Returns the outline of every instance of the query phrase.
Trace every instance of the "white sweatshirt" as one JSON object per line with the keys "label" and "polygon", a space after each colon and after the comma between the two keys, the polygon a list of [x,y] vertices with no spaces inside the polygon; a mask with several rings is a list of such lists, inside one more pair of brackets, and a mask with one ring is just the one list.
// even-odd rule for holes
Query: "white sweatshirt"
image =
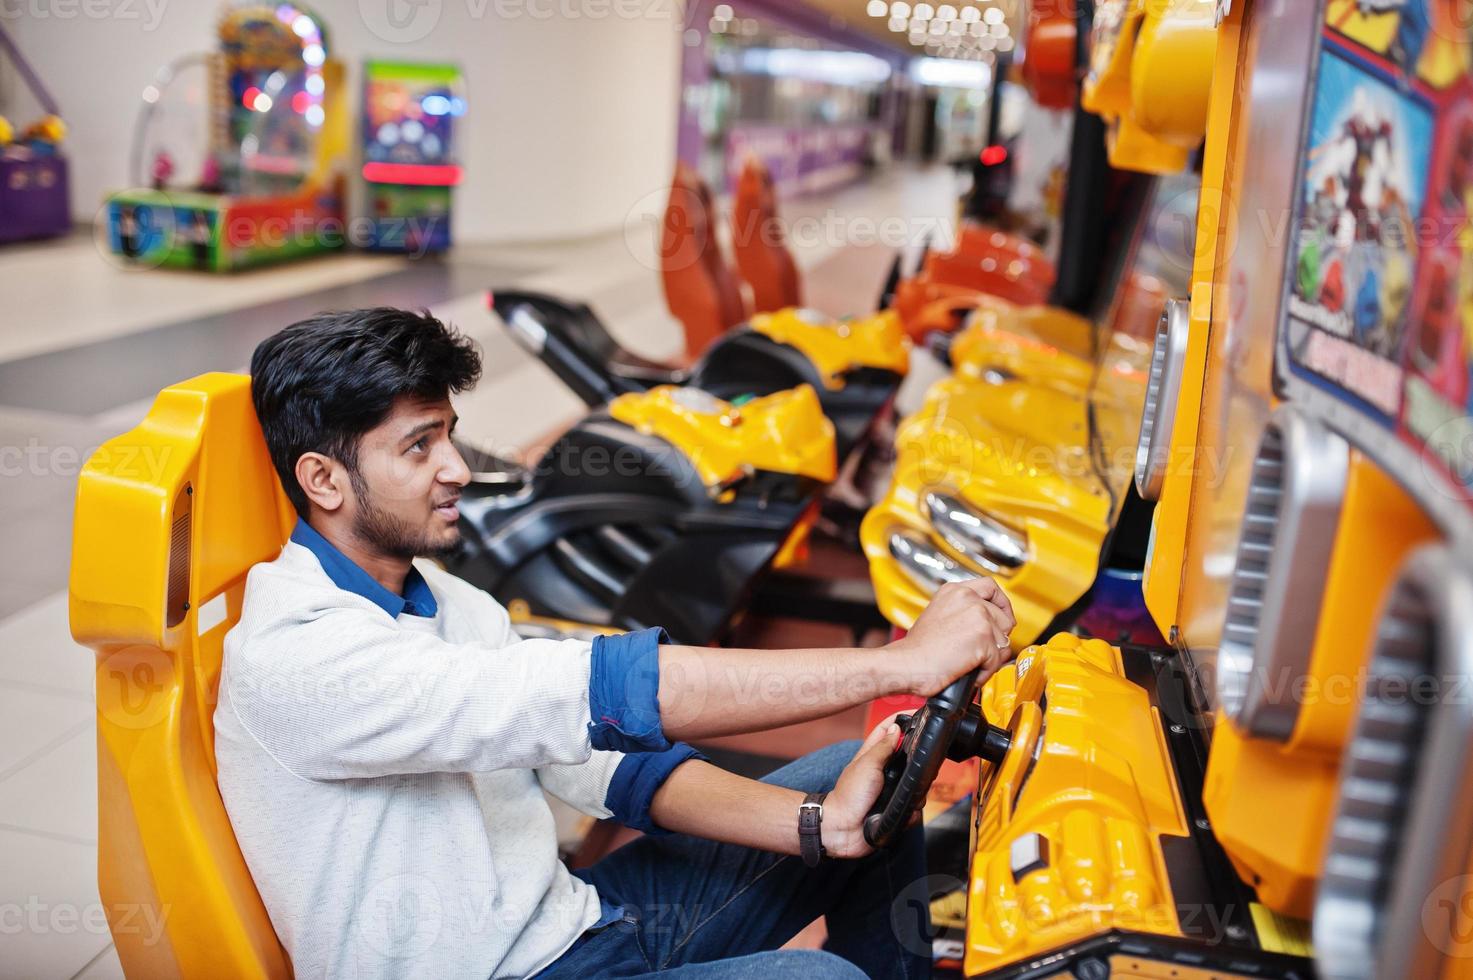
{"label": "white sweatshirt", "polygon": [[277,559],[250,570],[240,622],[227,634],[215,725],[219,785],[236,837],[274,925],[300,978],[517,977],[530,975],[553,961],[602,916],[599,895],[558,861],[554,823],[543,789],[591,816],[609,817],[609,787],[624,754],[595,750],[590,738],[590,643],[516,637],[505,610],[485,593],[428,563],[416,564],[433,597],[433,617],[387,611],[381,603],[338,586],[317,556],[293,537]]}

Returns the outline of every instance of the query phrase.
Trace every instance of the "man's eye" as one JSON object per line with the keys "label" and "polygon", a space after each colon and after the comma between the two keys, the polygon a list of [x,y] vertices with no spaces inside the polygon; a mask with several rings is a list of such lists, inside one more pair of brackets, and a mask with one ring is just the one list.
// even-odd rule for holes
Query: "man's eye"
{"label": "man's eye", "polygon": [[413,451],[422,452],[426,450],[428,446],[428,442],[427,437],[421,437],[416,442],[411,445],[410,450]]}

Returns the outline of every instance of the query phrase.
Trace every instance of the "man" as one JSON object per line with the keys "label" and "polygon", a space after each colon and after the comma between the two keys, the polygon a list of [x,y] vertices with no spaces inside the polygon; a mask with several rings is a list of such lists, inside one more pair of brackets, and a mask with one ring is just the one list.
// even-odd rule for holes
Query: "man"
{"label": "man", "polygon": [[[446,552],[459,542],[456,501],[470,474],[450,438],[457,421],[449,397],[474,385],[481,365],[473,344],[427,315],[375,309],[318,315],[265,340],[252,357],[253,398],[271,456],[300,520],[279,557],[250,570],[239,624],[227,636],[215,724],[219,786],[245,858],[298,977],[631,977],[661,971],[692,977],[917,977],[929,974],[927,936],[897,934],[890,915],[901,890],[925,874],[918,826],[894,850],[872,854],[860,831],[898,731],[882,724],[861,747],[841,745],[805,757],[760,782],[725,773],[682,742],[800,722],[895,692],[932,694],[974,667],[994,671],[1005,659],[1013,618],[1007,598],[987,579],[943,590],[907,638],[885,648],[771,652],[669,646],[656,629],[589,642],[518,638],[495,599],[419,558]],[[576,875],[559,862],[546,792],[600,819],[612,816],[648,834]],[[777,948],[819,915],[828,917],[827,951],[782,951]],[[798,818],[807,793],[825,792],[808,806],[820,825],[802,841]]]}

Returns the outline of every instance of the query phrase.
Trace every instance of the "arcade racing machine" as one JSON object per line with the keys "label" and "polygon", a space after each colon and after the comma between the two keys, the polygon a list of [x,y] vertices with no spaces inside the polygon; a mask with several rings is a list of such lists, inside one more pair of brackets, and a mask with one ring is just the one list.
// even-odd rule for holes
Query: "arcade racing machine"
{"label": "arcade racing machine", "polygon": [[[964,946],[966,975],[1110,977],[1467,977],[1473,800],[1465,751],[1473,734],[1466,697],[1473,577],[1462,556],[1473,528],[1468,405],[1449,380],[1469,376],[1465,336],[1428,346],[1457,357],[1418,364],[1418,341],[1433,311],[1470,288],[1437,269],[1460,261],[1468,218],[1443,191],[1470,93],[1470,45],[1449,4],[1367,12],[1352,1],[1282,4],[1238,0],[1222,13],[1192,298],[1178,313],[1162,371],[1154,372],[1139,446],[1141,491],[1159,495],[1146,594],[1170,646],[1143,649],[1063,634],[1025,651],[981,688],[979,709],[966,691],[947,691],[916,713],[889,773],[875,836],[909,812],[944,757],[980,759]],[[1334,203],[1341,228],[1331,247],[1362,256],[1343,296],[1404,261],[1413,299],[1380,289],[1358,332],[1356,312],[1306,293],[1303,252],[1325,246],[1311,231]],[[1456,231],[1454,255],[1414,248],[1398,224],[1434,214]],[[1290,216],[1288,235],[1258,221],[1265,212]]]}
{"label": "arcade racing machine", "polygon": [[[1148,395],[1154,337],[1166,299],[1188,294],[1200,181],[1194,174],[1171,177],[1134,176],[1112,194],[1117,216],[1099,282],[1085,289],[1072,267],[1065,271],[1071,293],[1091,298],[1096,309],[1086,318],[1048,307],[974,321],[952,343],[953,376],[932,386],[921,409],[903,423],[897,435],[898,461],[887,495],[868,513],[861,533],[881,609],[894,624],[906,629],[942,583],[984,572],[1002,578],[1020,620],[1013,642],[1020,646],[1077,621],[1099,599],[1092,626],[1108,636],[1156,637],[1144,614],[1130,614],[1131,592],[1137,593],[1149,522],[1149,505],[1132,492],[1134,444]],[[1097,87],[1160,79],[1175,64],[1215,44],[1214,27],[1192,8],[1182,18],[1168,4],[1136,26],[1138,52],[1129,60],[1114,58],[1084,84],[1082,99],[1095,103]],[[1210,68],[1197,84],[1176,84],[1169,99],[1199,103],[1164,115],[1204,120],[1211,82]],[[1124,25],[1106,14],[1093,27],[1091,56],[1119,49],[1112,31]],[[1137,154],[1129,162],[1151,174],[1170,174],[1184,162],[1173,154]],[[1076,220],[1065,238],[1090,235],[1094,227]],[[1118,123],[1111,122],[1104,133],[1115,147]]]}
{"label": "arcade racing machine", "polygon": [[837,322],[815,311],[799,308],[759,314],[715,341],[689,369],[683,370],[644,360],[621,346],[589,306],[530,291],[498,290],[490,298],[492,310],[522,347],[535,355],[592,408],[600,408],[619,395],[676,383],[735,401],[807,385],[812,388],[836,429],[841,459],[861,444],[909,369],[909,346],[893,317],[886,314]]}
{"label": "arcade racing machine", "polygon": [[342,247],[346,238],[342,162],[347,150],[349,119],[343,99],[342,65],[329,57],[325,30],[318,16],[292,3],[268,4],[245,2],[228,7],[218,27],[219,52],[182,57],[161,69],[143,92],[143,107],[133,135],[132,188],[109,196],[105,232],[108,248],[131,263],[225,272]]}
{"label": "arcade racing machine", "polygon": [[462,176],[455,149],[454,130],[466,107],[460,68],[454,65],[370,60],[363,65],[363,173],[372,223],[367,247],[374,250],[410,253],[416,256],[445,251],[451,245],[451,197]]}
{"label": "arcade racing machine", "polygon": [[[686,167],[678,164],[661,233],[662,275],[671,309],[685,324],[688,351],[696,356],[683,365],[653,362],[624,349],[588,305],[528,291],[501,290],[490,297],[492,310],[522,347],[541,360],[590,407],[598,408],[619,394],[640,391],[655,385],[685,384],[734,400],[775,393],[806,383],[814,389],[836,429],[841,461],[864,444],[909,369],[909,344],[892,312],[836,321],[817,311],[794,306],[755,314],[740,324],[705,315],[733,304],[719,301],[728,291],[722,283],[734,283],[715,240],[716,212],[703,183]],[[747,223],[761,224],[776,220],[773,202],[760,197],[764,173],[754,161],[745,170],[744,186],[753,198],[740,212]],[[761,264],[749,256],[746,263],[769,277],[762,295],[772,300],[798,288],[779,271],[785,263],[768,253]],[[787,251],[776,244],[763,251]]]}
{"label": "arcade racing machine", "polygon": [[816,517],[820,491],[836,476],[834,430],[812,388],[803,386],[733,405],[695,387],[658,386],[644,392],[622,394],[563,433],[531,469],[476,472],[460,499],[463,550],[445,563],[451,571],[506,603],[522,601],[531,614],[626,629],[663,625],[676,642],[701,645],[718,641],[744,607],[755,582],[769,567],[786,565],[803,545]]}
{"label": "arcade racing machine", "polygon": [[881,611],[897,626],[907,629],[942,584],[984,573],[997,577],[1011,597],[1019,625],[1012,636],[1017,648],[1035,642],[1051,624],[1058,629],[1095,582],[1111,533],[1124,510],[1133,473],[1134,446],[1145,400],[1153,331],[1164,297],[1187,293],[1192,241],[1176,238],[1196,213],[1196,176],[1161,179],[1129,240],[1121,245],[1116,289],[1102,291],[1110,300],[1098,313],[1099,349],[1084,389],[1031,382],[985,360],[964,359],[956,374],[931,386],[921,410],[903,421],[897,433],[897,465],[886,495],[867,513],[861,533]]}

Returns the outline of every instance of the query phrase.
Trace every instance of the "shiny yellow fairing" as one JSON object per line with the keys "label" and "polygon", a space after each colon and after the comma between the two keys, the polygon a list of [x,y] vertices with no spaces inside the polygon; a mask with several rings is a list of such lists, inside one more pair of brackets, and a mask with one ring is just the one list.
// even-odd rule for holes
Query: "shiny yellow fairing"
{"label": "shiny yellow fairing", "polygon": [[1083,392],[1089,387],[1093,371],[1094,324],[1087,319],[1057,308],[1041,307],[1002,309],[990,306],[977,309],[951,343],[951,357],[954,369],[960,375],[978,379],[989,370],[1000,371],[1042,384]]}
{"label": "shiny yellow fairing", "polygon": [[[1182,935],[1161,849],[1161,836],[1188,836],[1186,820],[1158,715],[1145,690],[1126,678],[1119,652],[1101,640],[1082,640],[1066,633],[1025,651],[984,685],[981,703],[988,720],[1012,729],[1012,746],[1000,767],[984,763],[979,787],[964,966],[969,977],[1030,960],[1050,951],[1115,928],[1171,936]],[[1047,840],[1048,865],[1015,878],[1011,860],[1012,843],[1033,832]]]}
{"label": "shiny yellow fairing", "polygon": [[1302,918],[1309,916],[1337,793],[1341,757],[1355,714],[1375,620],[1397,569],[1416,546],[1437,536],[1434,526],[1398,485],[1366,457],[1354,452],[1307,677],[1277,679],[1294,690],[1302,682],[1299,715],[1293,732],[1285,742],[1245,737],[1228,718],[1220,717],[1215,725],[1203,797],[1217,837],[1245,881],[1256,886],[1260,901],[1275,911]]}
{"label": "shiny yellow fairing", "polygon": [[738,477],[747,469],[794,474],[830,483],[837,473],[834,425],[824,416],[817,394],[807,385],[752,400],[738,406],[687,388],[665,384],[645,392],[621,395],[608,404],[610,416],[643,433],[656,435],[685,453],[707,487],[716,487]]}
{"label": "shiny yellow fairing", "polygon": [[[163,391],[139,427],[102,445],[80,473],[70,583],[70,623],[74,638],[96,651],[99,834],[98,883],[123,969],[133,977],[289,977],[292,971],[244,864],[216,786],[212,724],[224,635],[239,616],[247,569],[277,554],[294,520],[269,461],[251,403],[248,377],[209,373]],[[144,912],[164,924],[162,939],[149,943]]]}
{"label": "shiny yellow fairing", "polygon": [[973,508],[1027,534],[1029,558],[1013,575],[997,577],[1013,603],[1018,625],[1013,634],[1014,648],[1033,642],[1052,619],[1085,592],[1093,580],[1111,512],[1109,496],[1094,474],[1086,449],[1089,432],[1083,396],[1017,382],[999,385],[953,377],[932,386],[921,411],[908,419],[896,433],[897,463],[887,494],[866,514],[860,532],[881,612],[898,627],[909,628],[931,597],[905,575],[889,552],[890,533],[902,526],[919,532],[960,562],[968,561],[934,534],[922,510],[925,491],[942,488],[956,493]]}
{"label": "shiny yellow fairing", "polygon": [[749,322],[749,328],[776,341],[796,348],[812,362],[830,391],[844,388],[846,372],[862,368],[886,370],[903,376],[909,368],[909,343],[895,311],[888,310],[866,317],[836,321],[817,318],[811,311],[795,308],[787,308],[776,312],[756,314]]}

